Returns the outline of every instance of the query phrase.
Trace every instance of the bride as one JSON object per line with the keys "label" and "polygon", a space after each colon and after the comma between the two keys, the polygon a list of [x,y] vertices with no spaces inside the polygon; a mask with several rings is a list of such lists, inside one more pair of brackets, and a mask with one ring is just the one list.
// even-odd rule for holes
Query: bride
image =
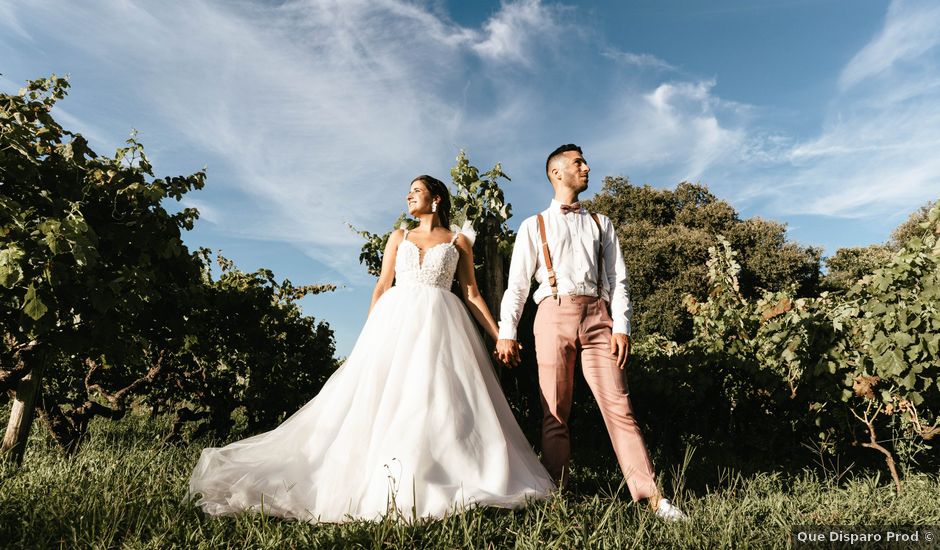
{"label": "bride", "polygon": [[312,522],[340,522],[358,519],[374,520],[389,514],[402,518],[439,517],[476,505],[515,507],[548,494],[555,487],[513,417],[495,375],[486,350],[464,306],[450,290],[455,274],[469,312],[495,341],[498,329],[475,284],[471,235],[449,230],[450,197],[444,183],[424,174],[413,181],[407,196],[408,212],[421,221],[415,231],[397,230],[389,237],[366,323],[348,359],[331,377],[318,395],[274,430],[218,448],[204,449],[189,481],[189,495],[201,495],[197,502],[208,514],[223,515],[249,510]]}

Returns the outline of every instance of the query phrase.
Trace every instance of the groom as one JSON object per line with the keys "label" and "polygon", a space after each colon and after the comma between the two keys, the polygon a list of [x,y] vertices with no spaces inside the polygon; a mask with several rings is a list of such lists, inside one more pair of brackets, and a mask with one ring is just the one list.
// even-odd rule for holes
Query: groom
{"label": "groom", "polygon": [[579,358],[584,375],[599,405],[617,457],[634,501],[647,499],[660,517],[673,520],[684,519],[685,515],[659,493],[643,438],[632,412],[623,370],[629,360],[630,306],[627,272],[613,225],[607,217],[591,213],[579,206],[578,195],[587,189],[590,169],[578,145],[568,144],[559,147],[547,157],[546,174],[554,189],[554,199],[546,210],[523,221],[517,235],[510,265],[508,289],[503,296],[496,353],[500,361],[509,366],[517,365],[520,359],[516,331],[533,275],[539,285],[534,295],[538,308],[534,323],[535,347],[543,412],[542,440],[543,464],[561,487],[567,482],[570,447],[568,420],[571,410],[575,364]]}

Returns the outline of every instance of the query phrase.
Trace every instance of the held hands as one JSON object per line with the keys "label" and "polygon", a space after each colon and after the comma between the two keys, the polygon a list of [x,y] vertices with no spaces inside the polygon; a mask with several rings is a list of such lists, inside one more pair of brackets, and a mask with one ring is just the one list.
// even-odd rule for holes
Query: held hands
{"label": "held hands", "polygon": [[494,354],[500,362],[509,368],[515,367],[520,363],[521,359],[519,351],[523,347],[516,340],[508,339],[499,339],[497,342]]}
{"label": "held hands", "polygon": [[616,356],[616,362],[619,369],[624,369],[629,359],[630,347],[629,337],[625,334],[615,333],[611,337],[610,350],[611,354]]}
{"label": "held hands", "polygon": [[[516,340],[506,339],[498,339],[494,354],[501,363],[510,368],[517,366],[521,360],[519,352],[523,347]],[[629,359],[630,347],[629,337],[625,334],[616,333],[611,335],[610,351],[612,355],[616,355],[616,364],[621,370],[625,368]]]}

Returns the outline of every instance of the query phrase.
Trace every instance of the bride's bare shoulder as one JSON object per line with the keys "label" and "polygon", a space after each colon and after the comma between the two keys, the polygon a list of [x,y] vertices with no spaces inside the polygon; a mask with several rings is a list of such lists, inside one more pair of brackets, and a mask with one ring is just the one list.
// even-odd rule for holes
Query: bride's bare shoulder
{"label": "bride's bare shoulder", "polygon": [[387,251],[392,251],[397,250],[398,245],[404,240],[405,231],[399,228],[393,231],[390,235],[387,241],[385,249]]}

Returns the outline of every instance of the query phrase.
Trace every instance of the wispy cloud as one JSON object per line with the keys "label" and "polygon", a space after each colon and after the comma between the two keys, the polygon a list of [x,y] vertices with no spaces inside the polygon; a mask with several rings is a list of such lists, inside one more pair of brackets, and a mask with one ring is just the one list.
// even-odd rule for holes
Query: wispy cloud
{"label": "wispy cloud", "polygon": [[[287,242],[332,268],[334,279],[357,278],[359,240],[344,223],[377,229],[402,210],[402,193],[411,176],[421,172],[444,173],[458,147],[468,147],[480,164],[502,159],[516,178],[509,194],[521,189],[516,212],[527,211],[543,154],[559,143],[576,140],[589,147],[591,161],[611,174],[641,170],[661,176],[656,185],[701,179],[722,194],[768,204],[767,214],[814,213],[833,216],[870,216],[939,194],[933,152],[940,141],[940,77],[936,55],[940,10],[927,3],[896,2],[890,6],[883,29],[845,66],[820,133],[808,139],[789,135],[761,121],[761,107],[728,101],[717,92],[717,78],[686,74],[670,61],[651,54],[612,49],[590,32],[564,26],[569,7],[537,0],[507,1],[479,27],[463,27],[422,4],[403,0],[292,0],[278,4],[199,0],[160,3],[103,0],[64,4],[50,0],[17,4],[0,1],[1,23],[20,44],[0,36],[0,47],[34,56],[56,51],[56,64],[78,81],[62,118],[97,139],[138,126],[158,160],[187,156],[209,165],[209,188],[246,195],[250,200],[222,202],[210,192],[195,199],[221,233]],[[558,67],[575,66],[588,54],[598,57],[608,73],[629,75],[621,79],[558,78]],[[44,44],[43,48],[22,48],[27,40]],[[795,192],[811,198],[793,202]]]}
{"label": "wispy cloud", "polygon": [[[465,147],[480,167],[500,160],[515,179],[505,188],[518,219],[542,207],[548,192],[541,168],[547,151],[571,140],[584,146],[596,175],[641,175],[635,182],[670,186],[682,180],[701,181],[742,210],[785,219],[795,214],[858,218],[874,224],[940,195],[940,47],[940,8],[931,2],[893,1],[881,29],[843,66],[816,132],[788,133],[775,106],[729,101],[722,74],[693,74],[678,60],[635,48],[615,49],[606,42],[594,15],[550,0],[507,0],[479,26],[455,23],[436,0],[288,0],[281,2],[202,0],[92,0],[77,2],[0,0],[0,88],[14,91],[39,71],[72,75],[73,89],[55,115],[67,128],[81,130],[101,153],[137,127],[159,174],[191,172],[208,165],[208,186],[183,204],[199,207],[208,228],[199,244],[232,246],[254,238],[272,242],[270,247],[241,246],[307,256],[318,262],[285,260],[310,278],[344,284],[360,293],[373,282],[358,263],[359,239],[345,224],[381,231],[403,210],[406,185],[418,173],[446,174],[458,148]],[[354,335],[359,322],[345,295],[329,316],[356,318],[348,328]]]}
{"label": "wispy cloud", "polygon": [[490,60],[501,62],[514,62],[530,66],[534,52],[532,48],[537,35],[547,36],[553,34],[559,27],[554,14],[560,7],[548,7],[539,0],[521,0],[511,3],[504,3],[499,11],[483,25],[484,37],[472,46],[479,55]]}
{"label": "wispy cloud", "polygon": [[666,71],[673,71],[678,70],[673,65],[649,53],[637,53],[621,51],[613,48],[606,48],[603,53],[604,56],[613,60],[624,64],[642,69],[650,69]]}
{"label": "wispy cloud", "polygon": [[906,63],[918,64],[926,61],[920,57],[940,44],[940,33],[937,28],[940,17],[940,4],[929,0],[896,0],[891,4],[886,17],[885,25],[875,38],[853,57],[840,75],[840,85],[843,90],[850,88],[869,78],[881,76],[892,69],[905,70],[898,65]]}
{"label": "wispy cloud", "polygon": [[199,221],[217,224],[221,221],[222,217],[219,209],[215,206],[203,201],[190,198],[184,198],[181,202],[182,206],[186,208],[195,208],[199,213]]}
{"label": "wispy cloud", "polygon": [[[507,1],[480,29],[464,28],[437,16],[415,3],[397,0],[295,0],[277,5],[205,1],[155,3],[101,1],[75,4],[36,1],[27,5],[2,4],[8,26],[18,21],[31,32],[41,32],[57,51],[66,53],[56,62],[72,65],[74,75],[83,80],[90,74],[109,74],[106,94],[117,97],[111,110],[136,113],[129,121],[157,140],[156,148],[179,147],[180,138],[193,149],[207,152],[211,186],[228,186],[255,198],[254,212],[214,209],[213,220],[224,231],[248,237],[292,241],[316,259],[334,268],[340,277],[356,273],[359,238],[346,229],[346,222],[366,228],[403,210],[403,191],[414,174],[444,169],[471,128],[497,127],[522,104],[509,101],[470,115],[464,92],[470,81],[489,82],[489,67],[531,63],[545,30],[555,29],[557,8],[534,0]],[[107,133],[82,122],[81,128],[93,138]],[[65,122],[79,124],[79,118],[61,110]],[[202,209],[208,214],[213,208],[203,200]],[[478,74],[467,74],[473,62]]]}
{"label": "wispy cloud", "polygon": [[940,7],[936,3],[896,1],[889,8],[883,28],[845,67],[840,78],[840,92],[834,96],[822,131],[818,136],[795,144],[786,155],[790,168],[783,166],[777,192],[787,198],[801,192],[807,199],[796,202],[782,197],[777,204],[783,213],[810,213],[830,216],[872,218],[940,197],[940,158],[936,153],[940,145],[940,74],[938,67],[940,36],[936,31],[940,26]]}
{"label": "wispy cloud", "polygon": [[106,148],[98,153],[112,153],[118,145],[114,140],[117,136],[109,136],[107,132],[95,124],[81,118],[75,115],[68,109],[59,104],[54,107],[53,115],[58,123],[71,132],[78,133],[91,142],[99,146],[103,146]]}
{"label": "wispy cloud", "polygon": [[30,34],[24,29],[19,20],[12,4],[0,2],[0,26],[9,30],[16,34],[20,39],[31,40]]}
{"label": "wispy cloud", "polygon": [[610,110],[613,116],[597,129],[599,139],[591,148],[600,153],[606,164],[617,165],[633,170],[658,168],[667,175],[669,184],[684,180],[698,180],[710,167],[737,157],[746,140],[744,121],[745,106],[723,101],[712,93],[715,81],[675,81],[662,83],[644,92],[628,89],[624,90]]}

